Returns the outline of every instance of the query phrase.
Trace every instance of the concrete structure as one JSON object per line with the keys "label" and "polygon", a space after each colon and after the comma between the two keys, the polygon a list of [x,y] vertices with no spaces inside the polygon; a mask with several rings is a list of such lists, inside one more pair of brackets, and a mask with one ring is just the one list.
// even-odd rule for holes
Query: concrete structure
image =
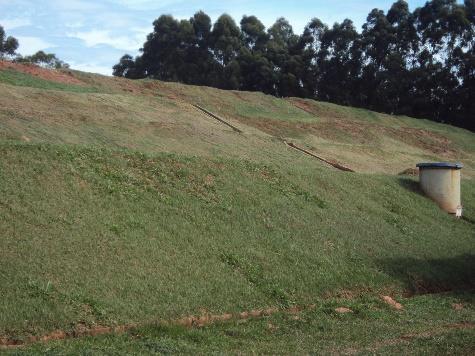
{"label": "concrete structure", "polygon": [[416,165],[419,169],[420,185],[425,194],[433,200],[444,210],[451,214],[455,214],[458,218],[462,216],[461,193],[460,185],[461,181],[461,170],[464,166],[460,163],[421,163]]}

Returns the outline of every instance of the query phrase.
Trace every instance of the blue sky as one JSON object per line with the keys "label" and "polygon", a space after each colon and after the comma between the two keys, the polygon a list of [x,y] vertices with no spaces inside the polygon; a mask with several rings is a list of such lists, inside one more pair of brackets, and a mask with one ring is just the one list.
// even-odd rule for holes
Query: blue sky
{"label": "blue sky", "polygon": [[[280,16],[286,17],[294,27],[295,32],[300,33],[311,18],[316,17],[330,25],[345,18],[351,18],[359,28],[372,8],[388,10],[394,0],[308,0],[292,1],[276,0],[272,1],[242,0],[187,0],[56,0],[0,0],[0,24],[4,27],[8,34],[18,38],[20,43],[19,54],[28,55],[40,50],[56,53],[59,58],[69,63],[75,69],[111,75],[111,68],[125,52],[136,56],[147,34],[152,31],[152,21],[162,14],[170,14],[178,18],[190,18],[197,10],[202,10],[211,16],[213,21],[221,14],[225,12],[233,16],[238,23],[243,15],[255,15],[268,27]],[[411,10],[424,4],[426,0],[408,0]]]}

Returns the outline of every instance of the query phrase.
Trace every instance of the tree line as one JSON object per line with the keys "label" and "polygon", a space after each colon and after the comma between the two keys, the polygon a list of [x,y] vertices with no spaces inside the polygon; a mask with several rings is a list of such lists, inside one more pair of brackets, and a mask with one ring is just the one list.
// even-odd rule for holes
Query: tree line
{"label": "tree line", "polygon": [[373,8],[359,33],[349,18],[330,27],[317,18],[311,19],[301,35],[294,33],[292,26],[285,18],[279,18],[268,30],[256,16],[244,16],[239,25],[228,15],[222,14],[213,25],[210,17],[201,10],[188,20],[179,20],[164,14],[153,22],[154,30],[147,37],[140,54],[136,58],[125,54],[113,68],[113,75],[135,79],[148,78],[228,89],[258,91],[282,97],[293,96],[311,98],[383,112],[431,119],[475,130],[475,0],[465,0],[463,4],[453,0],[432,0],[411,12],[406,1],[397,0],[387,12]]}
{"label": "tree line", "polygon": [[7,59],[17,63],[30,63],[38,65],[47,68],[54,69],[65,68],[69,68],[69,64],[68,64],[56,57],[56,55],[52,53],[47,53],[41,50],[37,52],[32,55],[26,56],[21,55],[16,52],[19,46],[19,42],[15,37],[11,36],[7,37],[4,29],[0,24],[0,60]]}

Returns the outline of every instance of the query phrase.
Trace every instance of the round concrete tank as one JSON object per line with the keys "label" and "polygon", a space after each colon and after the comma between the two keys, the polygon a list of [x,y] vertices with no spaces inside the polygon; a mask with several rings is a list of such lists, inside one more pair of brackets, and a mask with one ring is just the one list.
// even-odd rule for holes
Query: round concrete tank
{"label": "round concrete tank", "polygon": [[461,170],[464,166],[460,163],[421,163],[416,165],[419,169],[420,185],[425,194],[436,202],[442,209],[451,214],[454,214],[458,217],[462,216],[461,193],[460,185],[461,179]]}

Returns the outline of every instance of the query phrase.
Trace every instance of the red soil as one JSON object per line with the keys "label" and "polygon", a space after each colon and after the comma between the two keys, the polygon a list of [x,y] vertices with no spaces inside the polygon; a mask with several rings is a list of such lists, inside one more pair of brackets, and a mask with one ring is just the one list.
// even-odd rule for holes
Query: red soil
{"label": "red soil", "polygon": [[50,69],[46,69],[33,64],[27,64],[15,63],[7,61],[0,61],[0,70],[9,69],[15,70],[24,73],[46,80],[60,83],[69,84],[84,85],[84,83],[73,76],[71,72],[67,71],[62,71]]}
{"label": "red soil", "polygon": [[382,296],[383,301],[392,307],[397,310],[402,310],[403,308],[403,306],[399,303],[395,301],[392,297],[388,296]]}
{"label": "red soil", "polygon": [[[36,343],[85,337],[112,334],[121,334],[138,328],[140,324],[130,324],[115,326],[116,327],[98,325],[90,327],[83,324],[77,324],[73,331],[56,330],[41,336],[31,336],[24,340],[0,336],[0,350],[3,349],[22,347]],[[223,322],[231,320],[244,320],[265,317],[280,312],[286,313],[294,315],[306,310],[312,310],[316,308],[315,304],[304,306],[295,306],[287,309],[271,308],[247,311],[239,313],[226,313],[218,315],[211,314],[203,310],[201,316],[188,316],[176,320],[166,321],[161,321],[162,323],[170,325],[178,325],[186,327],[201,327],[219,322]]]}

